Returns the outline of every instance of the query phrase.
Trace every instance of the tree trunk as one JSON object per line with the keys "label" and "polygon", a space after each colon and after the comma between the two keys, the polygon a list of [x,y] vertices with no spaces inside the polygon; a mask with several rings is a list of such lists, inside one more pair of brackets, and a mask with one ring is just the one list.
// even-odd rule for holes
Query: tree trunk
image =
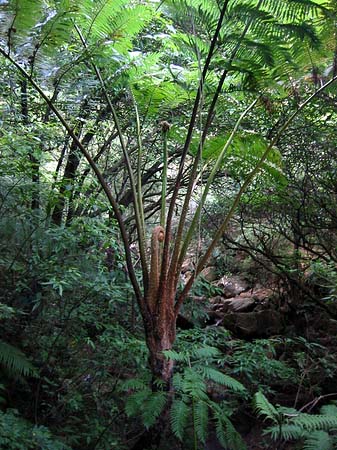
{"label": "tree trunk", "polygon": [[60,226],[62,222],[62,219],[66,201],[65,194],[67,189],[67,185],[73,189],[77,170],[80,163],[81,157],[77,150],[77,145],[73,140],[70,150],[62,181],[60,187],[57,202],[54,209],[52,216],[52,220],[55,225]]}
{"label": "tree trunk", "polygon": [[[160,449],[160,443],[168,426],[170,410],[172,402],[172,382],[174,367],[174,362],[164,356],[163,351],[172,349],[176,335],[176,331],[175,318],[173,314],[165,314],[164,317],[158,314],[153,321],[145,323],[146,337],[147,346],[149,350],[149,363],[152,376],[152,392],[167,391],[167,401],[155,424],[143,433],[133,446],[131,450],[151,450]],[[167,309],[167,304],[161,304],[162,308]]]}
{"label": "tree trunk", "polygon": [[[32,188],[31,209],[34,210],[38,210],[40,205],[39,194],[39,187],[40,177],[39,172],[40,164],[38,159],[34,155],[34,150],[30,151],[28,156],[31,164],[31,175],[33,190]],[[20,83],[21,91],[21,107],[22,121],[24,125],[28,126],[30,122],[29,117],[28,97],[27,86],[27,79],[22,79]]]}
{"label": "tree trunk", "polygon": [[163,381],[169,390],[171,383],[173,372],[173,361],[172,361],[164,356],[163,351],[167,350],[171,350],[175,339],[175,323],[174,327],[170,324],[164,324],[148,332],[147,333],[147,344],[149,351],[149,362],[154,384],[156,379]]}

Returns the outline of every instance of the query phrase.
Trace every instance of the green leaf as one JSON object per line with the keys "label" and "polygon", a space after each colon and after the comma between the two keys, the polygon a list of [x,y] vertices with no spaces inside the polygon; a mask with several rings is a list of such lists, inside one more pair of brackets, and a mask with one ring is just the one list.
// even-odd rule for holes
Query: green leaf
{"label": "green leaf", "polygon": [[151,395],[151,391],[148,389],[140,391],[139,391],[130,395],[126,400],[125,411],[128,417],[129,416],[135,416],[139,414],[142,409],[145,402],[149,397]]}
{"label": "green leaf", "polygon": [[221,353],[219,349],[215,347],[204,345],[204,346],[193,351],[191,354],[192,357],[203,359],[214,358],[221,356]]}
{"label": "green leaf", "polygon": [[190,412],[190,408],[183,400],[179,399],[174,401],[170,412],[170,416],[171,428],[173,433],[178,439],[182,440],[183,438],[184,429],[185,429]]}
{"label": "green leaf", "polygon": [[316,414],[318,415],[300,413],[298,416],[291,419],[291,423],[309,431],[320,430],[318,429],[324,430],[328,430],[331,428],[337,428],[337,416],[326,415]]}
{"label": "green leaf", "polygon": [[144,426],[148,428],[155,424],[156,420],[159,416],[163,410],[167,401],[167,392],[154,392],[147,398],[142,406],[141,411],[142,418]]}
{"label": "green leaf", "polygon": [[171,360],[179,362],[183,362],[187,363],[189,359],[189,355],[183,352],[177,352],[173,350],[164,350],[163,353],[167,359],[171,359]]}
{"label": "green leaf", "polygon": [[202,401],[197,401],[194,405],[194,426],[198,439],[204,444],[206,440],[207,436],[208,418],[208,406],[206,402]]}
{"label": "green leaf", "polygon": [[5,342],[0,341],[0,364],[4,366],[9,372],[15,376],[37,376],[37,371],[22,352],[17,348]]}
{"label": "green leaf", "polygon": [[216,413],[215,415],[216,425],[216,435],[220,443],[225,449],[232,450],[246,450],[246,446],[239,433],[235,429],[231,422],[227,416]]}
{"label": "green leaf", "polygon": [[193,398],[196,399],[207,401],[208,399],[206,384],[204,381],[203,376],[195,371],[196,370],[190,368],[185,369],[181,387],[183,393],[187,394]]}
{"label": "green leaf", "polygon": [[337,405],[335,404],[326,404],[328,405],[323,405],[320,410],[320,413],[324,415],[333,416],[337,417]]}
{"label": "green leaf", "polygon": [[201,368],[204,377],[215,382],[216,383],[227,386],[231,391],[242,393],[246,391],[245,387],[238,381],[233,378],[229,376],[224,374],[218,370],[211,367],[205,366]]}
{"label": "green leaf", "polygon": [[333,450],[333,442],[331,436],[325,431],[319,430],[311,433],[305,439],[304,445],[303,446],[303,450]]}
{"label": "green leaf", "polygon": [[300,439],[305,436],[305,431],[296,425],[287,424],[283,424],[281,427],[278,425],[274,425],[267,428],[264,432],[264,434],[270,434],[273,440],[278,440],[281,438],[287,440],[295,440]]}
{"label": "green leaf", "polygon": [[265,416],[265,419],[268,419],[278,423],[280,418],[280,414],[277,410],[268,400],[261,392],[257,392],[254,396],[254,401],[253,401],[255,409],[257,412],[259,416]]}

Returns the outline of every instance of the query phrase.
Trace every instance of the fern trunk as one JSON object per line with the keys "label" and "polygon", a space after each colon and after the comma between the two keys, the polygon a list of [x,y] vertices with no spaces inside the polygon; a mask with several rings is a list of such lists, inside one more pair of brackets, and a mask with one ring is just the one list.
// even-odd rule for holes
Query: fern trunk
{"label": "fern trunk", "polygon": [[[174,296],[169,294],[167,290],[165,295],[162,299],[158,298],[158,292],[152,297],[147,295],[147,301],[151,314],[145,314],[143,317],[146,336],[146,341],[149,352],[149,364],[152,376],[152,382],[151,387],[153,392],[164,391],[167,393],[167,399],[165,405],[157,419],[154,425],[145,431],[132,447],[132,450],[159,449],[161,448],[160,444],[168,428],[173,395],[172,382],[174,367],[174,361],[165,357],[164,352],[172,349],[176,336],[176,319],[173,306],[174,302]],[[152,288],[150,287],[150,293]]]}
{"label": "fern trunk", "polygon": [[172,317],[173,323],[166,323],[160,324],[147,332],[147,344],[149,351],[149,363],[152,375],[152,388],[155,389],[156,381],[159,381],[159,384],[163,385],[165,390],[169,391],[171,388],[171,384],[174,365],[172,360],[166,358],[163,353],[166,350],[171,350],[175,339],[175,321]]}

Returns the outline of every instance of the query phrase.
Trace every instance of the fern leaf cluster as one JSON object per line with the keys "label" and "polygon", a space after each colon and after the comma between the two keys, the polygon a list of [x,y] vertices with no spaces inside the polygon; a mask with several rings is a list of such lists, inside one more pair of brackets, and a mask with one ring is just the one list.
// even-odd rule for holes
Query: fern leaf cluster
{"label": "fern leaf cluster", "polygon": [[[213,367],[212,362],[221,356],[217,348],[206,345],[179,352],[174,350],[165,351],[165,357],[174,360],[177,364],[177,370],[173,377],[173,391],[174,395],[170,412],[170,422],[172,433],[182,442],[192,431],[199,443],[204,444],[206,441],[211,422],[215,422],[219,441],[227,448],[235,450],[243,450],[245,447],[240,436],[235,429],[230,420],[231,411],[226,403],[220,405],[211,399],[208,390],[210,386],[217,386],[221,389],[242,396],[246,395],[245,387],[238,381]],[[133,391],[128,396],[125,407],[126,415],[136,417],[141,417],[144,425],[148,428],[155,424],[156,420],[165,408],[169,398],[167,392],[161,391],[159,385],[154,393],[142,379],[126,380],[121,385],[122,392]]]}
{"label": "fern leaf cluster", "polygon": [[36,370],[28,360],[24,354],[17,348],[3,341],[0,341],[0,365],[9,373],[13,376],[36,376],[37,374]]}
{"label": "fern leaf cluster", "polygon": [[227,416],[221,413],[221,410],[217,410],[214,415],[216,423],[216,435],[220,443],[225,449],[232,450],[245,450],[246,446],[239,433],[235,429],[232,423]]}
{"label": "fern leaf cluster", "polygon": [[303,443],[303,450],[329,450],[334,448],[337,441],[336,437],[337,425],[337,408],[335,404],[327,405],[323,406],[320,410],[320,414],[310,414],[304,413],[294,410],[289,410],[279,407],[274,407],[261,392],[255,393],[254,403],[257,414],[274,423],[274,425],[268,427],[265,431],[268,434],[275,440],[282,439],[286,441],[296,440]]}
{"label": "fern leaf cluster", "polygon": [[173,433],[179,440],[183,440],[184,432],[187,425],[188,420],[190,413],[190,408],[188,404],[182,399],[176,399],[173,404],[171,408],[170,414],[170,418],[171,428]]}

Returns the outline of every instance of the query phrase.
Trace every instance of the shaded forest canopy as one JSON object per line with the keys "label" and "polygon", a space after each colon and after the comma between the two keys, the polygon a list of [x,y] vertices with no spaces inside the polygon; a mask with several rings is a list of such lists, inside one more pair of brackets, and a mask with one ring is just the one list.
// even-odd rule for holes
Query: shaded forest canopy
{"label": "shaded forest canopy", "polygon": [[0,1],[0,330],[0,449],[32,450],[271,449],[331,450],[337,448],[337,206],[337,99],[337,3],[333,0],[5,0]]}

